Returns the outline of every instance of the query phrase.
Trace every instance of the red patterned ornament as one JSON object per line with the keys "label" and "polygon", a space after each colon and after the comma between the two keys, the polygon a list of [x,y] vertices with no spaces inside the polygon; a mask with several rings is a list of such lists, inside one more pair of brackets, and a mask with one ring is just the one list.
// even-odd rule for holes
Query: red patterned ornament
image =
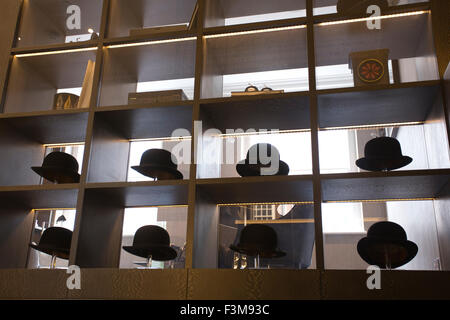
{"label": "red patterned ornament", "polygon": [[375,59],[371,58],[373,59],[368,59],[361,62],[358,68],[358,75],[362,82],[371,83],[379,81],[383,78],[384,74],[385,71],[384,66],[379,60]]}

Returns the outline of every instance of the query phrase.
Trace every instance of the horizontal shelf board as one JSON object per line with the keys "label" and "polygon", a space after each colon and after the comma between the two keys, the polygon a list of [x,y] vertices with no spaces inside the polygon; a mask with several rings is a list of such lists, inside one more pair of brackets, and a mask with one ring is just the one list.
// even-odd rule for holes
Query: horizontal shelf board
{"label": "horizontal shelf board", "polygon": [[170,102],[166,102],[147,104],[134,104],[115,106],[101,106],[97,107],[95,111],[97,112],[118,111],[130,110],[141,109],[147,109],[154,108],[169,107],[187,106],[191,106],[191,108],[194,104],[194,100],[184,100],[182,101]]}
{"label": "horizontal shelf board", "polygon": [[189,182],[185,180],[168,180],[166,181],[134,182],[112,183],[88,183],[86,192],[105,199],[110,199],[117,205],[123,207],[156,206],[188,205],[188,188]]}
{"label": "horizontal shelf board", "polygon": [[327,90],[318,90],[318,98],[319,128],[361,125],[394,123],[401,122],[408,122],[425,121],[428,114],[440,92],[440,81],[428,81],[424,82],[409,83],[384,86]]}
{"label": "horizontal shelf board", "polygon": [[308,66],[307,52],[307,35],[306,28],[301,29],[281,30],[277,31],[253,34],[244,34],[237,36],[232,36],[206,39],[205,49],[206,51],[206,67],[213,75],[215,73],[224,75],[266,71],[290,69],[305,68]]}
{"label": "horizontal shelf board", "polygon": [[0,123],[5,122],[27,137],[42,144],[84,142],[85,140],[88,118],[88,114],[87,110],[80,109],[76,110],[59,110],[44,112],[39,112],[15,114],[2,114],[0,117]]}
{"label": "horizontal shelf board", "polygon": [[198,191],[207,194],[214,201],[218,204],[245,203],[274,202],[305,201],[313,201],[313,189],[312,176],[306,175],[304,176],[276,176],[254,177],[232,178],[208,179],[197,179],[197,185]]}
{"label": "horizontal shelf board", "polygon": [[25,47],[17,47],[12,49],[11,52],[13,55],[22,54],[41,53],[45,52],[70,50],[94,47],[98,47],[100,41],[96,40],[88,40],[90,41],[85,41],[66,43],[37,46]]}
{"label": "horizontal shelf board", "polygon": [[291,93],[268,95],[241,97],[236,97],[217,99],[209,99],[201,101],[201,109],[218,129],[225,133],[225,129],[235,129],[239,128],[244,129],[278,129],[282,130],[293,129],[305,129],[310,127],[309,97],[306,93]]}
{"label": "horizontal shelf board", "polygon": [[288,27],[293,26],[304,25],[307,23],[307,19],[304,16],[299,18],[295,18],[278,20],[274,21],[266,21],[233,25],[210,27],[204,29],[203,32],[204,35],[218,35],[230,33],[241,32],[270,29],[281,27]]}
{"label": "horizontal shelf board", "polygon": [[448,183],[450,179],[450,169],[437,169],[433,170],[423,170],[384,172],[368,172],[341,174],[321,174],[322,186],[322,193],[323,201],[362,200],[397,199],[432,198],[442,196],[441,192]]}
{"label": "horizontal shelf board", "polygon": [[174,130],[181,128],[187,129],[188,131],[192,131],[192,107],[191,102],[186,102],[186,104],[178,106],[172,104],[171,106],[161,106],[139,107],[135,108],[131,107],[124,109],[120,106],[118,110],[112,111],[102,111],[96,112],[95,119],[100,119],[110,124],[116,131],[121,133],[127,139],[141,139],[165,137],[170,137]]}
{"label": "horizontal shelf board", "polygon": [[103,41],[104,46],[118,45],[141,44],[146,42],[173,39],[178,39],[192,37],[197,37],[197,30],[194,29],[190,31],[161,32],[159,33],[151,33],[146,35],[132,36],[115,37],[107,38]]}
{"label": "horizontal shelf board", "polygon": [[345,64],[349,63],[349,53],[354,52],[388,48],[389,50],[389,59],[397,59],[427,56],[434,54],[434,47],[425,45],[433,39],[427,39],[429,26],[429,14],[419,14],[421,15],[407,16],[382,20],[382,26],[381,30],[369,30],[365,21],[324,26],[316,25],[314,30],[315,36],[315,48],[316,66],[323,66]]}
{"label": "horizontal shelf board", "polygon": [[46,185],[26,186],[4,187],[0,187],[0,201],[3,205],[20,206],[24,206],[30,209],[57,208],[76,208],[79,184],[63,184],[59,185],[51,184],[44,184]]}

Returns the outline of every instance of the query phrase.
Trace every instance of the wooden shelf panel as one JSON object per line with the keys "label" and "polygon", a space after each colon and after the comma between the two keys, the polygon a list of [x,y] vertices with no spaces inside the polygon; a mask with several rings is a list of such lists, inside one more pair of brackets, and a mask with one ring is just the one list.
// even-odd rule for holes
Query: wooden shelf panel
{"label": "wooden shelf panel", "polygon": [[400,171],[386,173],[380,172],[373,172],[341,174],[325,174],[321,175],[322,183],[322,193],[323,201],[363,200],[392,199],[436,198],[445,195],[441,193],[450,180],[450,170],[446,169],[438,169],[435,170]]}
{"label": "wooden shelf panel", "polygon": [[108,37],[129,36],[129,29],[134,29],[154,27],[173,24],[178,24],[189,23],[195,6],[196,0],[167,0],[162,2],[158,0],[112,0],[110,6],[110,17],[108,31]]}
{"label": "wooden shelf panel", "polygon": [[0,122],[6,123],[23,135],[41,144],[70,143],[85,141],[88,118],[88,111],[76,110],[61,111],[42,112],[37,112],[24,115],[22,114],[5,114],[0,116]]}
{"label": "wooden shelf panel", "polygon": [[111,199],[111,202],[116,204],[124,208],[128,207],[153,206],[188,205],[188,181],[167,181],[147,182],[119,183],[91,183],[87,184],[87,191],[91,196],[100,197],[106,199]]}
{"label": "wooden shelf panel", "polygon": [[[66,36],[88,34],[89,27],[99,33],[103,4],[103,0],[73,0],[69,2],[56,0],[32,0],[30,1],[25,1],[18,35],[20,36],[21,40],[16,42],[18,47],[24,47],[60,43],[64,43]],[[77,5],[80,9],[80,28],[68,29],[67,24],[68,18],[71,16],[66,13],[70,5]]]}
{"label": "wooden shelf panel", "polygon": [[161,106],[159,105],[135,107],[128,107],[115,109],[108,109],[111,111],[103,111],[101,107],[96,113],[95,118],[100,120],[109,124],[126,139],[144,139],[153,138],[170,137],[174,130],[181,128],[191,131],[192,127],[192,102],[183,102],[179,105],[175,104]]}
{"label": "wooden shelf panel", "polygon": [[382,28],[379,30],[369,30],[365,21],[330,25],[316,25],[314,30],[315,34],[315,40],[316,66],[322,66],[344,64],[349,63],[349,53],[354,52],[379,49],[390,49],[389,59],[398,59],[418,57],[433,56],[434,52],[432,43],[430,18],[430,14],[419,14],[421,15],[406,16],[387,19],[382,19]]}
{"label": "wooden shelf panel", "polygon": [[46,185],[9,187],[0,187],[0,202],[5,206],[20,206],[29,209],[69,208],[75,208],[77,203],[78,191],[78,184],[50,185]]}
{"label": "wooden shelf panel", "polygon": [[435,101],[440,93],[440,81],[428,81],[424,82],[366,88],[339,89],[331,90],[322,90],[318,91],[319,128],[347,126],[380,124],[425,121],[429,112],[433,106]]}
{"label": "wooden shelf panel", "polygon": [[251,129],[278,129],[282,130],[293,129],[305,129],[310,127],[309,98],[305,93],[287,93],[262,96],[237,97],[217,99],[206,99],[201,102],[201,109],[214,125],[218,129],[225,133],[227,129],[235,129],[239,128],[244,130]]}
{"label": "wooden shelf panel", "polygon": [[208,195],[212,200],[218,204],[247,203],[272,202],[305,201],[313,201],[313,186],[311,176],[268,176],[266,177],[254,177],[234,178],[212,179],[201,179],[197,180],[197,190],[203,194]]}

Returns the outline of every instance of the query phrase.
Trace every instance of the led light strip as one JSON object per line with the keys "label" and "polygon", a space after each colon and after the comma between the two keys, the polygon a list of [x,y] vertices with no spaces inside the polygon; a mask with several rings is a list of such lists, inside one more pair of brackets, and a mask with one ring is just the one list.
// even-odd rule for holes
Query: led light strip
{"label": "led light strip", "polygon": [[226,37],[236,36],[240,35],[255,34],[261,33],[274,32],[290,30],[302,29],[306,28],[306,25],[301,25],[297,26],[293,26],[283,27],[264,29],[247,31],[236,32],[217,34],[209,35],[205,35],[204,38],[207,39],[217,38]]}
{"label": "led light strip", "polygon": [[34,213],[38,213],[40,211],[63,211],[76,210],[76,208],[43,208],[41,209],[32,209],[31,211]]}
{"label": "led light strip", "polygon": [[83,142],[75,142],[73,143],[63,143],[47,144],[43,144],[43,147],[55,148],[60,147],[79,146],[83,146],[86,144]]}
{"label": "led light strip", "polygon": [[430,13],[428,9],[423,11],[418,11],[406,13],[396,14],[387,15],[383,16],[372,17],[360,18],[344,20],[328,22],[325,22],[317,24],[319,26],[326,26],[333,25],[350,23],[367,21],[380,20],[389,19],[408,16],[412,16]]}
{"label": "led light strip", "polygon": [[158,40],[150,41],[125,44],[111,45],[105,47],[111,49],[115,48],[132,47],[140,46],[155,45],[160,44],[171,43],[187,41],[192,41],[198,39],[195,37],[188,37],[184,38],[178,38],[174,39]]}
{"label": "led light strip", "polygon": [[367,200],[342,200],[324,201],[324,203],[373,203],[388,202],[407,201],[427,201],[436,200],[436,198],[402,198],[398,199],[392,198],[394,199],[375,199],[371,200],[365,199]]}
{"label": "led light strip", "polygon": [[227,206],[243,206],[262,205],[291,205],[289,204],[296,205],[307,205],[314,204],[314,202],[312,201],[303,201],[301,202],[270,202],[250,203],[237,203],[221,204],[217,204],[218,207]]}
{"label": "led light strip", "polygon": [[72,49],[64,50],[53,51],[39,52],[34,53],[18,54],[14,55],[14,57],[19,58],[34,56],[54,55],[60,54],[64,54],[78,52],[92,51],[96,51],[97,49],[97,47],[91,47],[89,48]]}
{"label": "led light strip", "polygon": [[407,126],[422,125],[426,123],[423,121],[416,121],[418,122],[413,122],[393,123],[378,124],[370,125],[359,125],[351,126],[331,127],[319,128],[320,131],[343,130],[349,130],[356,129],[367,130],[377,128],[398,127],[403,126]]}
{"label": "led light strip", "polygon": [[311,129],[294,129],[290,130],[262,131],[253,132],[235,133],[226,134],[212,135],[212,136],[224,138],[237,137],[247,136],[264,135],[279,134],[300,133],[311,132]]}
{"label": "led light strip", "polygon": [[297,224],[314,223],[314,219],[285,219],[281,220],[235,220],[235,224],[239,225],[250,224]]}
{"label": "led light strip", "polygon": [[193,138],[190,136],[184,136],[186,137],[181,136],[179,137],[170,137],[152,138],[134,139],[130,139],[129,142],[146,142],[161,141],[165,142],[184,141],[190,140]]}
{"label": "led light strip", "polygon": [[124,209],[131,209],[148,208],[184,208],[189,206],[187,205],[150,205],[146,206],[129,206]]}

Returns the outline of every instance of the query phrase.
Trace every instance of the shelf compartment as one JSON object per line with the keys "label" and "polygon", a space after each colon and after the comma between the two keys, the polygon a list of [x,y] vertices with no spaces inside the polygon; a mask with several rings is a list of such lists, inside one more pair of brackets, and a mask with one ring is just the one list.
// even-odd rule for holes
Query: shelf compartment
{"label": "shelf compartment", "polygon": [[104,58],[100,97],[100,106],[128,105],[128,93],[182,89],[189,99],[193,99],[194,78],[195,70],[196,36],[176,39],[126,44],[108,45],[104,51]]}
{"label": "shelf compartment", "polygon": [[434,50],[434,44],[432,35],[431,16],[429,12],[415,15],[390,17],[381,21],[382,27],[378,30],[370,30],[367,26],[366,21],[356,22],[337,21],[328,23],[320,23],[314,26],[317,89],[322,89],[340,87],[354,87],[353,74],[348,67],[350,61],[349,54],[353,52],[358,52],[370,50],[389,49],[389,59],[398,63],[387,66],[390,72],[390,83],[399,83],[439,79],[436,56]]}
{"label": "shelf compartment", "polygon": [[[41,177],[31,170],[31,166],[41,166],[44,158],[46,146],[54,144],[84,143],[85,139],[88,116],[87,112],[56,112],[49,112],[37,113],[32,116],[20,116],[16,117],[2,116],[0,119],[0,142],[4,153],[1,162],[4,169],[0,174],[0,185],[6,186],[23,185],[32,185],[39,184]],[[15,173],[13,176],[11,172]]]}
{"label": "shelf compartment", "polygon": [[[16,41],[16,47],[25,47],[52,44],[58,44],[71,41],[69,42],[85,41],[90,39],[89,28],[98,33],[100,30],[100,24],[103,4],[103,0],[74,0],[70,1],[48,0],[28,0],[23,2],[22,15],[18,32],[18,38]],[[73,8],[70,6],[78,6]]]}
{"label": "shelf compartment", "polygon": [[252,0],[246,1],[242,0],[230,1],[222,0],[218,1],[212,0],[206,0],[205,27],[213,27],[227,25],[241,24],[249,21],[258,22],[285,19],[289,18],[306,17],[306,1],[304,0],[299,1],[283,0],[276,3],[269,0]]}
{"label": "shelf compartment", "polygon": [[334,89],[330,90],[318,90],[318,98],[319,128],[339,127],[373,125],[394,123],[425,122],[441,92],[440,81],[427,81],[407,84],[396,84],[371,88]]}
{"label": "shelf compartment", "polygon": [[[333,14],[337,12],[336,6],[339,0],[314,0],[313,7],[314,5],[313,12],[314,15],[324,15]],[[389,6],[388,11],[389,13],[393,10],[397,9],[397,7],[402,8],[406,8],[411,6],[409,5],[417,5],[423,3],[428,2],[428,0],[403,0],[399,1],[389,1]],[[339,14],[345,16],[350,14],[343,13]],[[384,15],[388,12],[383,12]]]}
{"label": "shelf compartment", "polygon": [[161,2],[156,0],[136,0],[132,1],[122,0],[112,0],[110,3],[108,34],[108,38],[128,36],[131,29],[136,29],[156,27],[180,24],[188,24],[194,11],[196,0],[173,0]]}
{"label": "shelf compartment", "polygon": [[[95,113],[93,139],[91,153],[91,158],[88,177],[88,182],[122,182],[127,181],[129,167],[140,163],[140,154],[135,158],[136,163],[131,163],[130,155],[134,157],[132,144],[141,141],[160,139],[161,143],[159,147],[171,151],[173,147],[179,143],[178,139],[171,140],[172,133],[178,129],[183,130],[184,143],[188,144],[190,149],[190,140],[189,136],[192,129],[192,104],[178,105],[166,106],[142,106],[135,109],[126,107],[107,111],[99,111]],[[189,178],[190,164],[179,161],[179,168],[185,179]]]}
{"label": "shelf compartment", "polygon": [[84,48],[83,51],[75,52],[71,50],[26,54],[25,56],[17,55],[12,59],[11,71],[7,85],[6,97],[3,109],[4,113],[34,112],[38,111],[51,110],[53,107],[54,97],[58,90],[65,92],[69,89],[76,89],[82,87],[86,72],[87,65],[89,60],[96,61],[96,48]]}
{"label": "shelf compartment", "polygon": [[[167,222],[166,228],[174,232],[176,228],[181,226],[176,223],[171,224],[172,218],[180,217],[187,212],[188,190],[188,182],[172,181],[164,182],[160,182],[96,184],[87,184],[83,206],[83,214],[81,225],[76,258],[76,264],[82,267],[101,268],[115,268],[119,267],[130,268],[133,263],[129,261],[142,261],[142,258],[125,256],[126,261],[122,261],[121,254],[123,241],[127,241],[127,246],[133,240],[127,234],[123,234],[127,216],[129,210],[141,210],[131,214],[137,214],[131,223],[133,225],[145,225],[147,220],[143,215],[140,219],[140,214],[155,214],[149,207],[160,206],[157,210],[158,219],[162,219]],[[180,237],[185,236],[186,225]],[[179,246],[179,239],[174,236],[172,240],[176,240]]]}
{"label": "shelf compartment", "polygon": [[244,130],[253,129],[257,130],[262,129],[266,129],[270,130],[272,128],[282,130],[305,129],[310,128],[309,101],[309,97],[304,93],[297,92],[293,93],[278,94],[263,96],[235,97],[230,98],[208,99],[202,100],[200,108],[204,115],[213,123],[214,127],[225,133],[227,129],[237,129],[239,128]]}
{"label": "shelf compartment", "polygon": [[[205,35],[205,45],[202,88],[201,97],[206,98],[221,97],[235,91],[243,91],[250,83],[260,89],[266,85],[274,90],[297,91],[305,91],[309,90],[307,72],[306,25],[297,25],[288,27],[244,32],[237,35],[232,33]],[[283,81],[287,76],[290,81]]]}
{"label": "shelf compartment", "polygon": [[450,175],[450,170],[446,169],[437,169],[435,170],[420,170],[396,172],[384,173],[373,173],[369,172],[344,174],[322,174],[322,196],[324,201],[368,200],[391,199],[431,199],[447,196],[441,193],[449,181]]}

